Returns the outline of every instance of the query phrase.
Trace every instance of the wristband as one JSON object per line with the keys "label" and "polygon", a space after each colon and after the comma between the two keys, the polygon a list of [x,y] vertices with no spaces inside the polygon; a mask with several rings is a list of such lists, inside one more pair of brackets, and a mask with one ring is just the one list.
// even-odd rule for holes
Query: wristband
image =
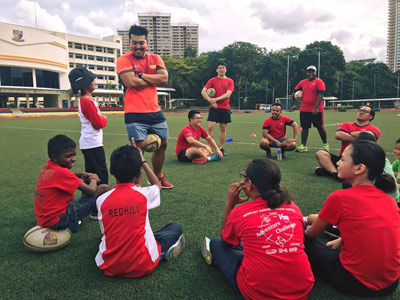
{"label": "wristband", "polygon": [[147,163],[147,162],[148,161],[144,160],[141,162],[142,164]]}
{"label": "wristband", "polygon": [[140,78],[141,80],[143,73],[142,72],[138,72],[137,74],[138,78]]}

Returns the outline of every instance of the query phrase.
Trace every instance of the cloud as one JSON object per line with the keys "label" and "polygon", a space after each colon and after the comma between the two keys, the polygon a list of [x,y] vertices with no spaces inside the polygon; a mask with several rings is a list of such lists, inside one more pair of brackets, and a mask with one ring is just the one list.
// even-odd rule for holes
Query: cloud
{"label": "cloud", "polygon": [[115,32],[114,28],[102,26],[98,26],[92,22],[89,18],[83,15],[80,15],[74,19],[73,24],[72,24],[75,31],[81,32],[84,36],[101,39],[101,38],[106,36],[115,34]]}
{"label": "cloud", "polygon": [[[14,11],[18,19],[20,24],[24,24],[30,26],[36,26],[36,20],[37,22],[37,26],[44,29],[57,31],[66,32],[66,28],[65,24],[59,15],[54,15],[50,14],[47,10],[41,7],[39,3],[36,3],[36,8],[34,7],[35,3],[30,1],[24,0],[20,0],[15,7]],[[36,18],[35,15],[35,9],[36,11]]]}

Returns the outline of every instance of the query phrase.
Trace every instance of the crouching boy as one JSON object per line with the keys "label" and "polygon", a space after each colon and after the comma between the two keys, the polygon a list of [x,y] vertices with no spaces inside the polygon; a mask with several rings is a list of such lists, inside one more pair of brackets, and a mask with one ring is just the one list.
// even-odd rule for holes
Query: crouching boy
{"label": "crouching boy", "polygon": [[[34,201],[37,224],[40,226],[57,230],[69,228],[73,231],[79,230],[78,221],[83,219],[91,213],[97,213],[95,197],[109,189],[107,185],[96,186],[99,179],[97,175],[92,173],[74,173],[70,170],[73,166],[76,160],[76,143],[65,135],[58,135],[48,140],[48,155],[50,159],[41,170],[36,183]],[[78,189],[83,192],[83,196],[73,201],[74,193]]]}
{"label": "crouching boy", "polygon": [[[185,241],[181,225],[172,223],[165,226],[160,230],[153,233],[150,225],[148,211],[160,205],[160,194],[161,184],[145,160],[141,151],[132,139],[132,145],[123,146],[113,151],[110,160],[110,173],[116,177],[117,184],[109,191],[97,199],[98,217],[102,234],[99,250],[95,259],[97,265],[107,276],[130,277],[140,277],[151,273],[157,266],[161,259],[169,260],[180,254],[184,247]],[[152,186],[143,187],[140,185],[142,173],[142,168]]]}

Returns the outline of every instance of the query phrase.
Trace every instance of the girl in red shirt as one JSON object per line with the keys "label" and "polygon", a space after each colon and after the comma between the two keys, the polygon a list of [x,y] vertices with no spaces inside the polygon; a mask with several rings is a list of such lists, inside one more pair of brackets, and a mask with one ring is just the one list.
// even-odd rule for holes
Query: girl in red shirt
{"label": "girl in red shirt", "polygon": [[[359,296],[373,296],[388,295],[394,292],[397,287],[400,275],[400,211],[394,199],[385,193],[391,191],[395,187],[393,178],[389,175],[383,173],[385,162],[385,151],[373,141],[357,140],[344,150],[341,160],[337,163],[338,167],[338,177],[346,180],[351,184],[352,188],[336,191],[329,195],[324,203],[318,216],[305,233],[307,237],[305,244],[307,253],[314,273],[318,273],[323,277],[335,288],[342,292]],[[328,224],[337,226],[341,234],[340,238],[329,242],[325,245],[318,240],[312,240],[324,232]]]}

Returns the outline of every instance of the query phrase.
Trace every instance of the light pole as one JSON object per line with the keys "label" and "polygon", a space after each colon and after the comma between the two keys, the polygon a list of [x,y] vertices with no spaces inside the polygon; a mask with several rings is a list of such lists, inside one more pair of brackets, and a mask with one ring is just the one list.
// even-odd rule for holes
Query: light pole
{"label": "light pole", "polygon": [[374,88],[373,92],[374,90],[374,96],[373,97],[375,100],[376,96],[376,74],[374,74]]}
{"label": "light pole", "polygon": [[341,81],[341,100],[343,100],[343,76],[342,74]]}

